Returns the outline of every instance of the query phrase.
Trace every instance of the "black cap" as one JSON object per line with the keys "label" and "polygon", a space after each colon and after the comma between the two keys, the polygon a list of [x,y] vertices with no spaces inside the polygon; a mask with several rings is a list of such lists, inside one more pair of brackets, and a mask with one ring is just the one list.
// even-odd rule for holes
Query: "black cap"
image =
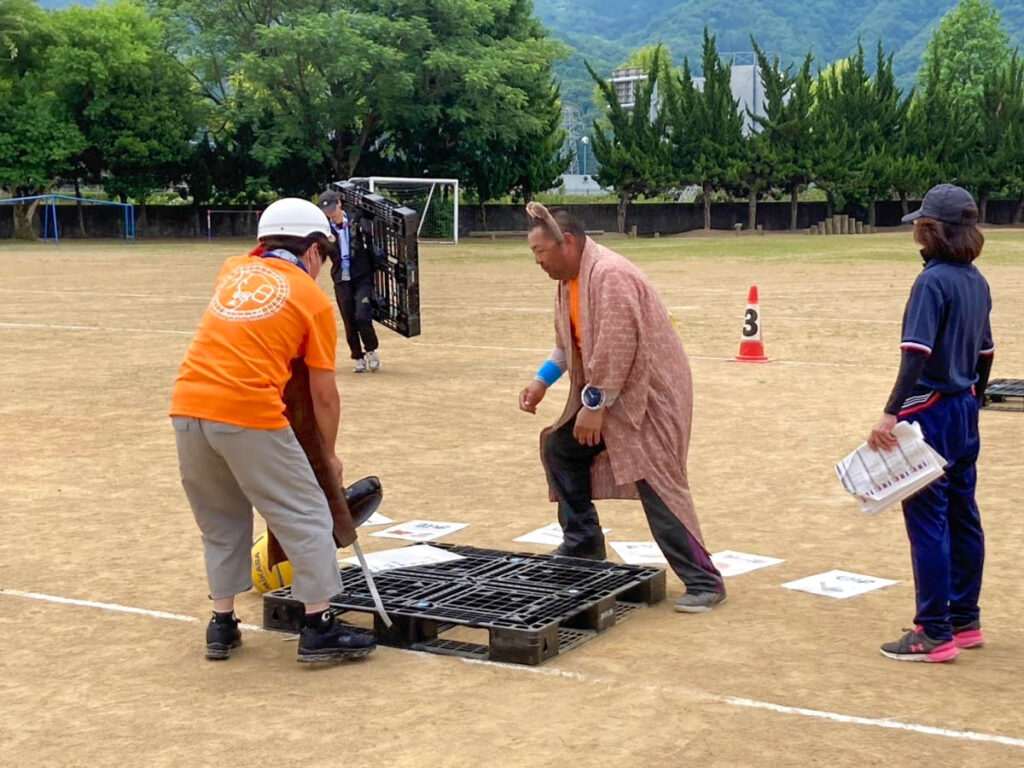
{"label": "black cap", "polygon": [[319,195],[318,203],[322,211],[329,211],[334,209],[340,202],[340,196],[336,191],[328,190]]}
{"label": "black cap", "polygon": [[902,222],[907,223],[919,218],[930,218],[952,224],[959,224],[963,222],[963,214],[966,207],[976,205],[972,196],[966,189],[952,184],[944,183],[932,187],[926,194],[919,209],[903,217]]}

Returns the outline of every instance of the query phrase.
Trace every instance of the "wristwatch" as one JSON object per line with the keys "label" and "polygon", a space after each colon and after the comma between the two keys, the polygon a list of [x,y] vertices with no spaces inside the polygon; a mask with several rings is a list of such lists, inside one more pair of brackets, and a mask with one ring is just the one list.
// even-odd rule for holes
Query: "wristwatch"
{"label": "wristwatch", "polygon": [[606,398],[603,390],[588,384],[583,389],[581,395],[582,405],[589,410],[596,411],[600,410],[604,407]]}

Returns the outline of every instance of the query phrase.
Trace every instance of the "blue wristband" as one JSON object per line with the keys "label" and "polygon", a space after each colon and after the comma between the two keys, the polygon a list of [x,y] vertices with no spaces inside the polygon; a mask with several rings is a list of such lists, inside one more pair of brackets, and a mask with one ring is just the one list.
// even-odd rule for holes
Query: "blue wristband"
{"label": "blue wristband", "polygon": [[547,360],[541,367],[537,373],[536,378],[543,382],[545,385],[549,387],[556,383],[563,374],[563,371],[552,360]]}

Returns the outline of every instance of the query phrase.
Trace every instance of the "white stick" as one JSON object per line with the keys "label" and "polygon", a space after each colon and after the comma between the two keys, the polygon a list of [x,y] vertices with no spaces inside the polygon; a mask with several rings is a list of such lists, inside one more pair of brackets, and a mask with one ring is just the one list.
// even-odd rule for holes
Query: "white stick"
{"label": "white stick", "polygon": [[375,585],[370,568],[366,562],[362,549],[358,541],[354,541],[353,546],[362,571],[366,579],[368,587],[370,591],[378,614],[384,623],[386,627],[391,628],[392,622],[387,614]]}

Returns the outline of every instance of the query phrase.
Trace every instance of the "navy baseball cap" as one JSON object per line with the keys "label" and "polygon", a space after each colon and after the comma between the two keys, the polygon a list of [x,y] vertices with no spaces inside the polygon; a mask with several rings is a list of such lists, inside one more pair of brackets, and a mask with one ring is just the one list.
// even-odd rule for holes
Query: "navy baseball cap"
{"label": "navy baseball cap", "polygon": [[926,194],[919,209],[901,218],[903,223],[907,223],[920,218],[930,218],[952,224],[960,224],[963,220],[963,212],[967,206],[976,206],[974,198],[966,189],[952,184],[944,183],[932,187]]}
{"label": "navy baseball cap", "polygon": [[318,202],[321,209],[326,212],[334,209],[340,203],[340,196],[336,191],[328,190],[319,195]]}

